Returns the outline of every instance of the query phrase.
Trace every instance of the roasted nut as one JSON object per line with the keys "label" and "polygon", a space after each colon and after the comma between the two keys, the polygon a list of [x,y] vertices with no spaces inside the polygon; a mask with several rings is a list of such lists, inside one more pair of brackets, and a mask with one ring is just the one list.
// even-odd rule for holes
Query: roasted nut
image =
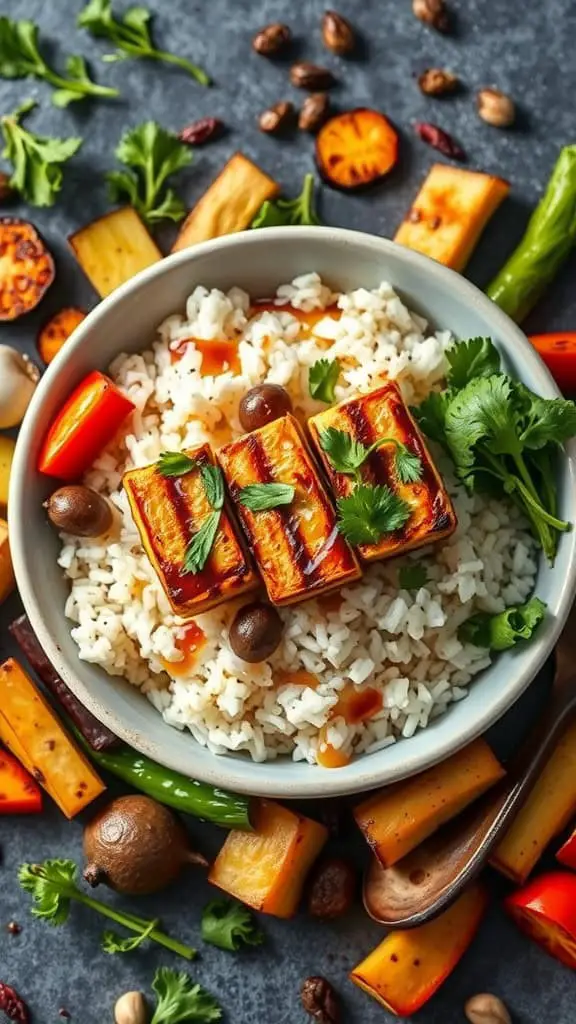
{"label": "roasted nut", "polygon": [[147,1024],[148,1019],[148,1013],[145,999],[142,993],[138,991],[132,991],[124,994],[117,1000],[114,1009],[114,1016],[115,1024]]}
{"label": "roasted nut", "polygon": [[473,996],[469,999],[465,1005],[465,1015],[470,1024],[512,1024],[510,1015],[505,1005],[497,996],[486,993]]}
{"label": "roasted nut", "polygon": [[300,62],[293,65],[290,70],[290,81],[294,86],[312,91],[318,91],[328,89],[333,85],[335,81],[334,77],[329,69],[307,62]]}
{"label": "roasted nut", "polygon": [[57,529],[79,537],[98,537],[106,534],[112,525],[113,519],[112,507],[105,497],[92,489],[81,485],[66,485],[53,492],[44,505],[50,520]]}
{"label": "roasted nut", "polygon": [[240,423],[244,431],[249,432],[260,428],[287,414],[292,412],[293,407],[291,398],[285,388],[280,385],[272,383],[263,383],[248,390],[240,400],[238,412]]}
{"label": "roasted nut", "polygon": [[324,978],[320,976],[313,976],[305,980],[301,989],[301,1001],[306,1012],[319,1024],[339,1024],[340,1020],[339,1007],[336,994],[330,983]]}
{"label": "roasted nut", "polygon": [[440,96],[452,93],[457,89],[460,83],[458,77],[446,70],[439,68],[428,68],[418,76],[418,86],[425,95]]}
{"label": "roasted nut", "polygon": [[283,623],[276,609],[272,605],[258,601],[242,607],[236,614],[229,629],[229,641],[234,654],[239,658],[249,663],[254,664],[267,660],[280,644],[283,632]]}
{"label": "roasted nut", "polygon": [[292,103],[288,101],[281,101],[261,113],[258,119],[258,124],[261,131],[268,134],[274,134],[284,130],[292,119],[294,112],[294,107]]}
{"label": "roasted nut", "polygon": [[15,191],[11,185],[9,175],[3,172],[0,172],[0,203],[6,202],[15,197]]}
{"label": "roasted nut", "polygon": [[253,49],[261,55],[270,56],[278,52],[290,42],[291,38],[291,30],[287,25],[280,23],[274,23],[266,26],[259,31],[254,37],[252,43]]}
{"label": "roasted nut", "polygon": [[221,135],[224,127],[223,123],[220,119],[211,117],[204,117],[188,125],[181,130],[178,137],[182,143],[193,145],[201,145]]}
{"label": "roasted nut", "polygon": [[484,88],[477,93],[477,110],[480,117],[490,125],[498,127],[508,127],[513,124],[516,114],[515,106],[513,100],[500,90],[493,88]]}
{"label": "roasted nut", "polygon": [[313,93],[305,99],[300,112],[298,120],[298,126],[301,130],[313,133],[319,129],[328,115],[330,103],[327,93]]}
{"label": "roasted nut", "polygon": [[445,33],[449,31],[450,27],[450,22],[448,12],[445,4],[445,0],[413,0],[413,13],[418,19],[434,28],[438,31]]}
{"label": "roasted nut", "polygon": [[311,876],[308,900],[308,910],[311,915],[323,919],[334,919],[346,913],[353,904],[356,890],[356,873],[351,864],[341,858],[327,858],[317,864]]}
{"label": "roasted nut", "polygon": [[348,20],[334,10],[325,10],[322,21],[322,36],[324,44],[328,50],[339,55],[344,55],[350,53],[354,49],[356,40],[354,31]]}

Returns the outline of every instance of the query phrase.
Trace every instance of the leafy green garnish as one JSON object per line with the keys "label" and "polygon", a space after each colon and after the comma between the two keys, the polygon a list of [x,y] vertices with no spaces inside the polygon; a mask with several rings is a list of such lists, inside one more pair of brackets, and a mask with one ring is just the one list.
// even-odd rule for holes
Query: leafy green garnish
{"label": "leafy green garnish", "polygon": [[261,944],[264,940],[264,936],[249,910],[243,905],[227,900],[216,900],[211,902],[205,907],[202,915],[201,932],[203,940],[222,949],[233,951],[238,951],[243,945],[256,946]]}
{"label": "leafy green garnish", "polygon": [[332,360],[320,359],[309,369],[309,390],[311,397],[320,401],[331,403],[335,401],[335,387],[337,383],[340,372],[340,362],[336,359]]}
{"label": "leafy green garnish", "polygon": [[321,447],[328,455],[335,471],[354,476],[359,481],[359,469],[370,455],[381,446],[388,444],[394,446],[394,469],[399,480],[403,483],[415,482],[421,479],[422,473],[422,464],[420,458],[409,450],[404,444],[393,438],[384,437],[376,441],[368,447],[348,433],[334,428],[330,427],[320,433],[319,439]]}
{"label": "leafy green garnish", "polygon": [[240,490],[237,501],[252,511],[262,511],[289,504],[293,501],[295,493],[295,486],[279,483],[261,483],[245,486]]}
{"label": "leafy green garnish", "polygon": [[188,545],[184,557],[183,567],[186,573],[196,574],[203,569],[211,552],[217,533],[224,501],[224,485],[222,472],[220,468],[208,463],[201,466],[201,475],[207,499],[214,510],[206,518]]}
{"label": "leafy green garnish", "polygon": [[105,55],[103,59],[110,63],[131,58],[142,58],[158,60],[181,67],[201,84],[210,85],[210,79],[204,70],[184,58],[159,49],[154,45],[150,28],[151,13],[143,6],[135,6],[127,9],[122,18],[115,17],[111,7],[111,0],[91,0],[78,16],[77,25],[86,29],[96,38],[105,38],[116,46],[118,52]]}
{"label": "leafy green garnish", "polygon": [[259,228],[282,226],[305,225],[319,225],[321,222],[315,210],[313,193],[314,187],[314,176],[310,173],[305,175],[302,191],[294,200],[281,199],[265,201],[252,222],[251,228]]}
{"label": "leafy green garnish", "polygon": [[177,972],[167,967],[159,967],[156,972],[152,987],[158,999],[156,1007],[150,1024],[208,1024],[221,1020],[222,1010],[215,998],[198,984],[193,984],[189,976],[183,972]]}
{"label": "leafy green garnish", "polygon": [[187,212],[184,204],[171,188],[164,189],[168,177],[190,164],[192,157],[189,149],[174,135],[151,120],[125,132],[114,152],[118,160],[134,170],[112,171],[106,175],[110,188],[110,197],[113,202],[127,198],[130,203],[147,223],[153,224],[165,219],[180,221]]}
{"label": "leafy green garnish", "polygon": [[8,79],[17,79],[32,77],[43,80],[54,86],[56,90],[52,95],[52,101],[55,106],[64,107],[70,103],[90,96],[111,98],[119,95],[117,89],[99,85],[90,79],[84,58],[80,56],[69,56],[66,61],[66,69],[68,77],[62,76],[49,67],[39,51],[38,38],[38,27],[32,21],[26,20],[15,21],[5,16],[0,16],[0,77]]}
{"label": "leafy green garnish", "polygon": [[183,452],[178,452],[166,451],[161,453],[157,465],[157,470],[163,477],[176,477],[185,475],[197,468],[196,461]]}
{"label": "leafy green garnish", "polygon": [[32,895],[34,904],[32,914],[55,926],[64,925],[68,919],[72,902],[78,902],[113,921],[136,935],[138,941],[134,943],[120,939],[109,932],[105,933],[105,947],[107,952],[127,952],[136,947],[146,937],[189,960],[194,958],[196,950],[170,938],[156,927],[157,922],[143,919],[119,910],[97,900],[80,890],[77,885],[77,868],[73,861],[61,859],[51,859],[39,864],[22,863],[18,875],[19,883],[24,890]]}
{"label": "leafy green garnish", "polygon": [[449,388],[459,389],[464,387],[472,378],[488,376],[499,373],[501,368],[501,360],[497,349],[489,338],[477,337],[466,341],[461,342],[446,352],[446,357],[450,367],[447,377],[447,381]]}
{"label": "leafy green garnish", "polygon": [[207,497],[209,502],[215,510],[221,510],[224,503],[224,484],[222,470],[217,466],[208,463],[201,466],[201,475]]}
{"label": "leafy green garnish", "polygon": [[372,486],[359,484],[349,496],[336,500],[339,517],[339,530],[350,544],[354,545],[378,543],[384,535],[401,528],[410,517],[411,509],[407,502],[385,485]]}
{"label": "leafy green garnish", "polygon": [[415,591],[425,586],[428,581],[428,575],[426,567],[416,563],[400,566],[398,574],[398,582],[400,589]]}
{"label": "leafy green garnish", "polygon": [[544,618],[547,605],[535,596],[523,605],[510,607],[498,614],[478,613],[467,620],[459,627],[458,638],[462,642],[495,651],[503,651],[516,645],[519,641],[531,639],[536,629]]}
{"label": "leafy green garnish", "polygon": [[158,919],[150,921],[148,925],[141,934],[128,938],[124,938],[112,930],[105,930],[102,936],[102,940],[101,947],[103,951],[109,954],[123,953],[132,952],[145,942],[156,928],[159,923]]}
{"label": "leafy green garnish", "polygon": [[10,184],[26,202],[39,207],[52,206],[62,186],[63,174],[62,165],[76,153],[82,144],[82,139],[73,137],[62,139],[39,136],[23,128],[20,122],[22,117],[31,111],[36,105],[35,101],[29,99],[10,115],[5,115],[0,118],[0,126],[5,142],[5,148],[2,155],[11,162],[13,169]]}

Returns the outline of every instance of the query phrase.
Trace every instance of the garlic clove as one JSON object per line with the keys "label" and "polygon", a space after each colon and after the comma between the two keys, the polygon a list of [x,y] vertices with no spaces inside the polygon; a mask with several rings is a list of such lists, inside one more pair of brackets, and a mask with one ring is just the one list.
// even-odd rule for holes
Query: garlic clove
{"label": "garlic clove", "polygon": [[17,426],[21,423],[30,402],[40,376],[38,369],[29,358],[8,345],[0,345],[0,429],[5,429]]}
{"label": "garlic clove", "polygon": [[114,1009],[114,1018],[115,1024],[147,1024],[149,1018],[146,1001],[142,993],[138,991],[132,991],[124,994],[117,1000]]}

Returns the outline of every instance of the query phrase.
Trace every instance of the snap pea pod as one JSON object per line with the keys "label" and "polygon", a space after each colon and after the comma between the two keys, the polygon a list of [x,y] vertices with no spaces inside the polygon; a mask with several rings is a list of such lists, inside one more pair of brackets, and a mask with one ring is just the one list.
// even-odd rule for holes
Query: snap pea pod
{"label": "snap pea pod", "polygon": [[576,243],[576,145],[569,145],[561,150],[544,195],[533,213],[523,238],[504,266],[486,290],[489,297],[513,319],[520,323],[544,292],[563,264]]}

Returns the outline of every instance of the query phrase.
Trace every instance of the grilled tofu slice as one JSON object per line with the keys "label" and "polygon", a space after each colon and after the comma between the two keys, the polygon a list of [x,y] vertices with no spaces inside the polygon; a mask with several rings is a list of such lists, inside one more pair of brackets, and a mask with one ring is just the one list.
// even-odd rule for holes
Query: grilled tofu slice
{"label": "grilled tofu slice", "polygon": [[394,464],[396,450],[393,444],[383,445],[370,455],[359,470],[364,483],[386,485],[410,505],[411,515],[403,527],[384,536],[378,543],[361,545],[357,549],[365,561],[384,559],[447,537],[455,530],[457,521],[452,504],[420,433],[395,383],[389,382],[373,392],[347,400],[316,415],[307,422],[313,444],[337,498],[348,496],[355,486],[353,477],[336,471],[320,442],[320,435],[328,428],[334,428],[348,434],[368,447],[380,438],[390,438],[398,441],[421,460],[421,478],[418,482],[404,483],[398,478]]}
{"label": "grilled tofu slice", "polygon": [[[361,572],[356,556],[338,531],[336,512],[327,494],[299,425],[292,416],[287,415],[224,446],[217,454],[236,510],[272,602],[278,605],[290,604],[341,586],[360,578]],[[239,501],[241,488],[257,483],[283,483],[295,486],[295,498],[290,504],[263,511],[252,511]]]}
{"label": "grilled tofu slice", "polygon": [[215,462],[210,445],[185,452],[198,466],[181,477],[165,477],[158,471],[158,463],[128,471],[124,476],[123,483],[144,548],[159,578],[174,612],[181,617],[190,617],[257,588],[259,581],[226,503],[221,511],[218,529],[208,558],[203,568],[195,574],[185,569],[186,550],[192,539],[213,509],[208,500],[202,480],[200,466]]}

